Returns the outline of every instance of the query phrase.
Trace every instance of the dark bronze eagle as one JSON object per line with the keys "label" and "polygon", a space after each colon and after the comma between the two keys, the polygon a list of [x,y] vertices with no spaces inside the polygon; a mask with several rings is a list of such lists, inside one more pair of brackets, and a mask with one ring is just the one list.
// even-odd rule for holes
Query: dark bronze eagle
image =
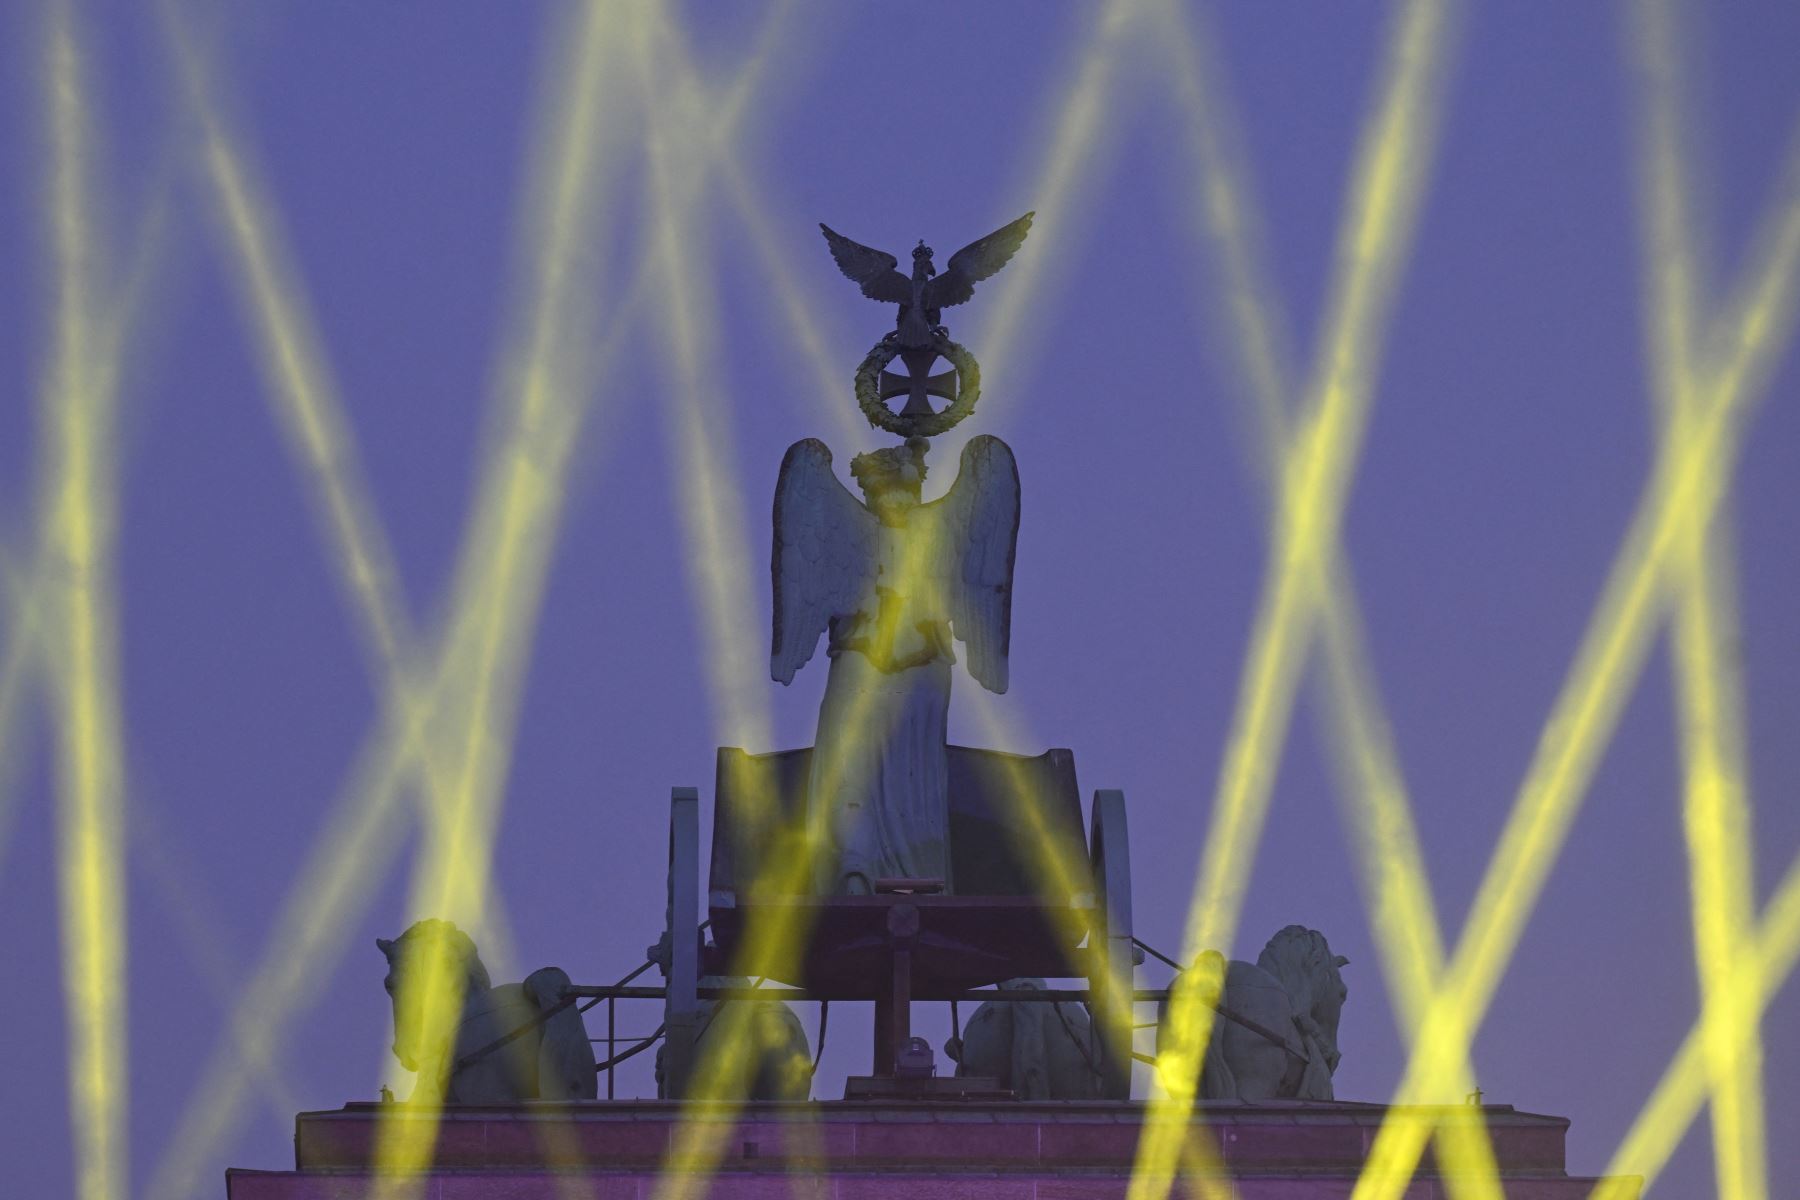
{"label": "dark bronze eagle", "polygon": [[1029,213],[954,253],[940,276],[932,263],[933,251],[921,241],[913,253],[912,277],[900,273],[896,256],[858,243],[820,224],[834,259],[844,275],[859,284],[864,295],[878,301],[898,303],[897,338],[901,346],[911,349],[930,346],[934,332],[939,331],[941,309],[966,302],[972,297],[975,284],[997,273],[1019,249],[1030,227],[1035,213]]}

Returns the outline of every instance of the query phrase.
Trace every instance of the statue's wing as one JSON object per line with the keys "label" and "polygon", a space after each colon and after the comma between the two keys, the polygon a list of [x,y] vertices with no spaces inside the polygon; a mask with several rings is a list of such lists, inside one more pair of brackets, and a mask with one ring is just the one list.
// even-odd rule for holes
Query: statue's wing
{"label": "statue's wing", "polygon": [[947,495],[925,507],[935,515],[936,576],[956,637],[965,644],[969,673],[987,689],[1001,694],[1007,690],[1012,580],[1020,507],[1020,490],[1016,463],[1008,445],[990,434],[974,437],[963,449],[958,477]]}
{"label": "statue's wing", "polygon": [[774,590],[771,677],[786,685],[811,657],[832,616],[852,612],[869,590],[876,565],[877,520],[840,482],[833,471],[831,450],[814,438],[792,444],[783,460],[774,500],[774,538],[771,568]]}
{"label": "statue's wing", "polygon": [[895,256],[860,244],[838,233],[821,223],[820,227],[828,243],[832,256],[843,274],[859,284],[864,295],[880,302],[909,303],[912,299],[911,281],[897,269],[898,261]]}
{"label": "statue's wing", "polygon": [[958,251],[951,256],[943,273],[926,284],[923,295],[925,308],[935,309],[962,304],[972,297],[975,284],[992,276],[1006,264],[1021,246],[1030,228],[1035,214],[1029,213]]}

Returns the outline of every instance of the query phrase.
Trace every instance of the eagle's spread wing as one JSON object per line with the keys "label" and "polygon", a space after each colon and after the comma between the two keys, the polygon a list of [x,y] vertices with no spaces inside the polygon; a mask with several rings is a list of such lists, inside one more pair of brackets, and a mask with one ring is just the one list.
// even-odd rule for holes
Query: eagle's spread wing
{"label": "eagle's spread wing", "polygon": [[983,686],[999,694],[1007,691],[1012,577],[1020,508],[1019,482],[1015,459],[1006,443],[988,434],[974,437],[963,449],[958,478],[946,496],[924,507],[934,515],[935,574],[956,638],[966,644],[968,672]]}
{"label": "eagle's spread wing", "polygon": [[771,567],[774,591],[771,677],[786,685],[810,658],[832,617],[854,611],[872,584],[875,572],[879,521],[834,476],[830,449],[814,438],[792,444],[783,460],[774,500],[774,541]]}
{"label": "eagle's spread wing", "polygon": [[859,284],[864,295],[876,301],[906,303],[912,300],[911,281],[897,269],[898,261],[893,255],[860,244],[837,233],[822,223],[820,227],[828,243],[832,256],[843,274]]}
{"label": "eagle's spread wing", "polygon": [[1029,230],[1035,213],[1029,213],[958,251],[950,257],[945,271],[924,287],[924,303],[927,310],[953,306],[966,302],[972,297],[974,285],[998,272],[1019,249]]}

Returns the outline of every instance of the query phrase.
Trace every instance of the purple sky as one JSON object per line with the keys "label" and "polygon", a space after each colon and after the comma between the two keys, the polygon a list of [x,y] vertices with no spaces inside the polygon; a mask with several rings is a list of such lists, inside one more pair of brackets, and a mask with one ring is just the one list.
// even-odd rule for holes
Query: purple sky
{"label": "purple sky", "polygon": [[[717,339],[705,428],[741,486],[750,571],[733,636],[767,646],[767,506],[783,449],[805,435],[827,438],[842,469],[853,452],[828,404],[851,408],[850,372],[891,318],[836,274],[815,223],[901,254],[922,236],[944,255],[1033,206],[1039,220],[1017,263],[947,319],[978,356],[1009,287],[1036,289],[967,429],[1006,437],[1024,478],[1009,693],[997,703],[1026,739],[1008,749],[1074,748],[1082,785],[1127,791],[1140,935],[1177,948],[1264,574],[1267,534],[1247,393],[1220,304],[1221,262],[1196,235],[1199,188],[1183,108],[1153,37],[1126,44],[1097,143],[1061,196],[1036,182],[1099,6],[1039,3],[854,6],[812,3],[789,21],[736,147],[843,387],[824,397],[727,190],[713,186],[697,209],[695,319]],[[1651,468],[1654,445],[1645,350],[1628,27],[1622,4],[1478,7],[1451,58],[1439,148],[1387,331],[1343,533],[1448,941],[1454,940]],[[120,395],[117,585],[126,775],[130,990],[114,999],[130,1086],[131,1182],[149,1186],[253,967],[283,954],[276,917],[380,718],[380,699],[306,473],[286,439],[155,6],[78,4],[96,101],[109,272],[118,277],[156,179],[169,181],[170,217]],[[184,7],[212,55],[225,113],[257,169],[338,387],[414,623],[434,631],[451,597],[507,333],[520,318],[531,151],[570,5],[328,2]],[[523,970],[554,962],[585,983],[616,979],[660,932],[668,787],[712,784],[712,677],[678,501],[693,480],[673,463],[677,391],[653,301],[626,332],[627,353],[594,384],[527,660],[495,863]],[[1599,1171],[1697,1014],[1670,657],[1658,640],[1474,1047],[1488,1099],[1571,1117],[1570,1167]],[[1301,374],[1330,284],[1341,200],[1392,14],[1385,4],[1202,5],[1219,49]],[[1,1160],[18,1195],[72,1190],[57,903],[52,691],[37,690],[0,771]],[[1759,905],[1800,850],[1800,714],[1799,374],[1781,355],[1731,490]],[[1234,953],[1245,958],[1290,921],[1319,927],[1350,960],[1338,1095],[1386,1100],[1405,1065],[1322,740],[1329,724],[1310,683],[1302,688]],[[1690,12],[1684,30],[1711,313],[1756,260],[1750,234],[1773,206],[1800,96],[1800,8],[1772,0]],[[30,559],[43,434],[37,408],[51,337],[44,73],[47,0],[0,12],[0,261],[0,503],[9,563]],[[221,1195],[224,1166],[288,1166],[293,1111],[374,1097],[391,1033],[374,938],[406,927],[411,826],[309,976],[317,995],[271,1043],[285,1094],[254,1088],[208,1151],[196,1194]],[[619,109],[613,196],[588,218],[604,254],[589,337],[605,337],[651,237],[641,109]],[[1788,985],[1764,1020],[1772,1180],[1800,1179],[1800,992]],[[767,7],[683,4],[680,23],[709,82],[735,74]],[[825,675],[821,657],[789,688],[761,685],[779,747],[808,743]],[[1701,1117],[1653,1195],[1712,1194],[1710,1135]],[[861,1014],[836,1019],[816,1094],[867,1068]],[[622,1094],[654,1090],[643,1059],[619,1077]],[[985,741],[960,701],[952,739]],[[915,1020],[937,1042],[948,1016],[922,1006]],[[655,1026],[647,1005],[621,1028]]]}

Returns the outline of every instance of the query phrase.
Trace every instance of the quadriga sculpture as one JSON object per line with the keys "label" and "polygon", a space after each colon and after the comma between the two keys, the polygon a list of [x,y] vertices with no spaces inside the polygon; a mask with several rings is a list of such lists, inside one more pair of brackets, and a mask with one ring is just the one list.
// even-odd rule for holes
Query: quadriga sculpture
{"label": "quadriga sculpture", "polygon": [[[1199,988],[1204,1012],[1215,1006],[1223,1010],[1213,1016],[1196,1095],[1205,1100],[1334,1099],[1331,1079],[1340,1058],[1337,1042],[1338,1022],[1347,991],[1338,970],[1349,960],[1332,954],[1322,933],[1292,924],[1271,937],[1255,964],[1234,960],[1224,965],[1216,952],[1207,952],[1208,961],[1178,975],[1171,989]],[[1181,1046],[1164,1003],[1158,1010],[1157,1051],[1160,1071],[1179,1070],[1182,1058],[1191,1059],[1191,1047]],[[1222,965],[1223,995],[1216,992]]]}
{"label": "quadriga sculpture", "polygon": [[[574,1100],[595,1098],[597,1083],[595,1059],[580,1014],[571,1004],[557,1008],[571,984],[567,974],[551,966],[536,971],[523,982],[494,987],[470,937],[448,921],[429,919],[414,923],[398,940],[376,939],[390,966],[384,984],[393,1000],[395,1036],[392,1049],[403,1066],[418,1073],[413,1102],[464,1104],[510,1103],[525,1100]],[[441,955],[443,977],[460,981],[460,1012],[445,1035],[425,1045],[423,1009],[425,987],[420,983],[435,955]],[[502,1046],[487,1049],[519,1029],[524,1031]]]}
{"label": "quadriga sculpture", "polygon": [[[811,1096],[812,1062],[808,1038],[798,1018],[789,1005],[778,1000],[732,1000],[702,1003],[695,1038],[696,1062],[705,1063],[721,1041],[730,1057],[727,1070],[748,1072],[728,1093],[752,1100],[806,1100]],[[704,987],[749,987],[749,980],[741,977],[709,976],[700,980]],[[667,1098],[663,1050],[659,1044],[656,1057],[656,1076],[659,1098]]]}
{"label": "quadriga sculpture", "polygon": [[[1093,1065],[1099,1052],[1092,1037],[1087,1011],[1079,1004],[1062,1002],[992,1000],[981,1003],[963,1030],[960,1044],[946,1047],[947,1055],[958,1060],[957,1076],[990,1077],[1023,1100],[1082,1100],[1099,1098],[1099,1081]],[[1045,989],[1045,980],[1021,978],[1000,984],[1002,993]]]}

